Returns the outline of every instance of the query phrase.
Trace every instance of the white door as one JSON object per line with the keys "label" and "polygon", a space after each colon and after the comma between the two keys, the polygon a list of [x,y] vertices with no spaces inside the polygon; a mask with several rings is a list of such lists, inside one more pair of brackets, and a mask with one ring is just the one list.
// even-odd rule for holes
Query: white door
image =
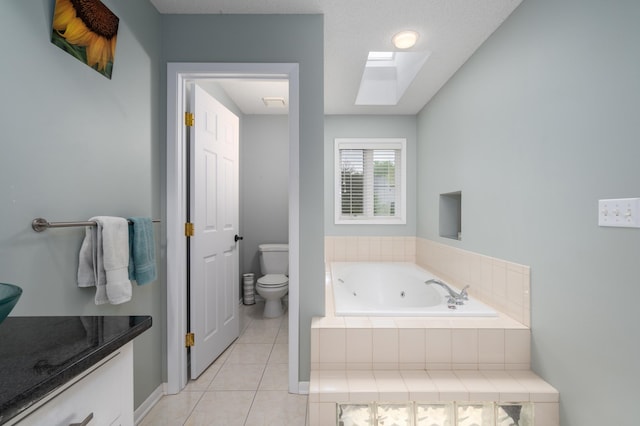
{"label": "white door", "polygon": [[237,242],[235,237],[238,233],[239,209],[238,183],[239,179],[238,155],[239,151],[239,119],[215,99],[195,84],[190,99],[190,109],[194,114],[194,123],[190,130],[190,221],[194,226],[194,234],[190,239],[190,297],[190,329],[196,340],[190,351],[191,378],[195,380],[239,335],[238,301],[239,297],[239,267]]}

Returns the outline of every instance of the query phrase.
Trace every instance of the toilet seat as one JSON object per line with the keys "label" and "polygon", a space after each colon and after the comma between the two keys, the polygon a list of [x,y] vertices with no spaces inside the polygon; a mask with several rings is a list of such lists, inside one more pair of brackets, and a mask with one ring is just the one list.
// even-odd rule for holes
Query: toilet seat
{"label": "toilet seat", "polygon": [[288,285],[288,276],[283,274],[268,274],[261,277],[257,280],[257,285],[266,288],[276,288],[283,287]]}

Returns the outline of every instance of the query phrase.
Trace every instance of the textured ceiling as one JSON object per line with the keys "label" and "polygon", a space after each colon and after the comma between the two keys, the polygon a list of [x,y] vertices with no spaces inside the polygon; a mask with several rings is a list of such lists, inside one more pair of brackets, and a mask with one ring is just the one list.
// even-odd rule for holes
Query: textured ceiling
{"label": "textured ceiling", "polygon": [[[416,114],[490,35],[497,29],[522,0],[242,0],[150,0],[161,13],[288,14],[324,14],[325,114]],[[390,40],[394,34],[405,29],[417,30],[421,35],[417,45],[410,50],[430,50],[431,56],[397,105],[393,106],[358,106],[354,104],[368,52],[394,50]]]}

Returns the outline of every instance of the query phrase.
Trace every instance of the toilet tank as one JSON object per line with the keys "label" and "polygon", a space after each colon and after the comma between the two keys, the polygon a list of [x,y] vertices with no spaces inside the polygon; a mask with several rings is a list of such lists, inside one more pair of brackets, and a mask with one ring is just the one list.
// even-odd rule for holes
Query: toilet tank
{"label": "toilet tank", "polygon": [[271,274],[288,274],[288,244],[260,244],[258,247],[260,255],[260,265],[262,275]]}

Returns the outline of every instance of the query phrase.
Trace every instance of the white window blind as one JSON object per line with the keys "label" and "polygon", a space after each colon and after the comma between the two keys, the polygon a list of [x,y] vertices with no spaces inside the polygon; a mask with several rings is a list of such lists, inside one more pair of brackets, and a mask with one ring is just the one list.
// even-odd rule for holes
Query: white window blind
{"label": "white window blind", "polygon": [[374,139],[358,140],[352,139],[336,139],[336,223],[405,223],[405,217],[404,213],[405,203],[404,172],[405,144],[404,140]]}

